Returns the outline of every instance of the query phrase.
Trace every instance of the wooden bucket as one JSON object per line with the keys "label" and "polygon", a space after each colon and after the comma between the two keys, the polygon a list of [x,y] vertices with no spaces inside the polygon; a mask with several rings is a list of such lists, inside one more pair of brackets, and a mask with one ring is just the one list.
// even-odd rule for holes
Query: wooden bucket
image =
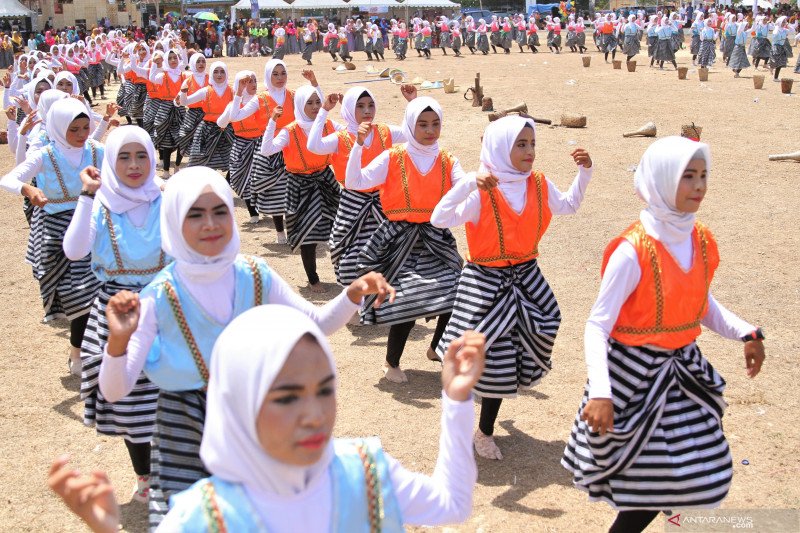
{"label": "wooden bucket", "polygon": [[627,61],[627,71],[630,72],[635,72],[636,70],[637,62],[635,61]]}
{"label": "wooden bucket", "polygon": [[709,72],[707,68],[700,67],[698,70],[698,76],[699,80],[704,82],[709,80],[708,79],[708,72]]}
{"label": "wooden bucket", "polygon": [[679,67],[678,70],[678,78],[679,80],[683,80],[687,79],[688,67]]}
{"label": "wooden bucket", "polygon": [[613,69],[620,70],[621,70],[622,61],[620,60],[613,60]]}
{"label": "wooden bucket", "polygon": [[764,84],[765,76],[763,75],[754,75],[753,78],[754,89],[762,89]]}
{"label": "wooden bucket", "polygon": [[682,125],[681,130],[681,136],[694,140],[699,141],[701,136],[702,130],[703,128],[693,123],[689,125]]}
{"label": "wooden bucket", "polygon": [[582,56],[581,60],[582,58],[583,67],[590,67],[591,60],[591,56]]}
{"label": "wooden bucket", "polygon": [[781,81],[781,90],[783,94],[790,94],[792,90],[793,80],[794,79],[788,78],[782,78]]}

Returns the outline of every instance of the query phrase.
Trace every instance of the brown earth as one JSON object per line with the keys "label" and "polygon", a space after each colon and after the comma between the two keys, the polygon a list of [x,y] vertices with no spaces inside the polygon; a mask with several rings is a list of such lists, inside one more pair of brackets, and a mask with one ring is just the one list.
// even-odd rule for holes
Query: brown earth
{"label": "brown earth", "polygon": [[[486,95],[493,98],[496,109],[527,102],[531,114],[555,120],[565,111],[588,116],[586,129],[538,127],[536,166],[564,190],[576,174],[569,153],[576,145],[589,149],[597,169],[579,214],[555,218],[541,247],[541,266],[560,303],[564,321],[555,347],[553,371],[537,389],[503,405],[496,437],[506,459],[498,463],[480,459],[472,516],[458,531],[602,531],[612,522],[613,512],[605,504],[589,504],[559,463],[585,382],[583,327],[599,285],[599,267],[603,246],[636,218],[641,205],[632,191],[633,169],[651,139],[622,139],[622,133],[654,120],[661,136],[679,133],[682,123],[703,126],[702,138],[712,146],[714,161],[709,193],[700,214],[719,239],[722,261],[712,288],[717,300],[767,331],[767,357],[763,371],[754,381],[746,378],[741,345],[706,332],[699,342],[707,357],[728,380],[725,428],[733,452],[735,477],[724,508],[800,508],[797,458],[798,370],[794,359],[800,348],[796,333],[800,327],[800,232],[797,227],[800,168],[795,162],[769,163],[766,155],[799,150],[797,128],[800,110],[797,94],[785,95],[768,79],[763,90],[753,90],[751,68],[739,80],[720,64],[711,70],[709,82],[701,83],[687,53],[679,53],[679,64],[690,67],[689,80],[679,81],[673,69],[614,70],[593,52],[591,68],[583,68],[578,55],[549,53],[448,57],[434,49],[432,61],[419,60],[413,51],[406,62],[387,61],[414,76],[435,80],[453,76],[460,87],[458,94],[428,91],[444,105],[444,127],[440,144],[453,152],[468,171],[476,168],[486,116],[461,97],[477,72],[481,72]],[[44,482],[51,459],[68,452],[77,468],[107,470],[117,489],[126,530],[144,531],[145,506],[128,502],[134,479],[122,440],[100,437],[83,425],[78,379],[66,374],[68,336],[65,324],[43,325],[38,288],[23,260],[27,233],[19,198],[0,196],[0,264],[4,280],[0,292],[4,341],[0,345],[0,464],[4,488],[0,524],[2,531],[81,531],[81,525],[47,489]],[[410,383],[396,386],[380,379],[387,328],[346,328],[332,337],[341,378],[338,436],[379,435],[388,451],[412,469],[431,473],[435,462],[439,436],[440,388],[438,367],[424,357],[433,327],[420,323],[412,334],[403,361]],[[320,254],[320,271],[330,290],[321,296],[307,292],[299,257],[274,244],[274,229],[264,222],[242,231],[243,252],[261,255],[305,296],[321,303],[337,294],[329,261]],[[345,92],[345,82],[365,79],[363,54],[358,54],[356,73],[335,74],[328,55],[316,54],[314,68],[325,91]],[[397,87],[386,81],[367,84],[378,98],[379,120],[400,124],[404,104]],[[264,59],[230,59],[231,75],[245,67],[263,73]],[[291,88],[300,84],[301,59],[289,56]],[[13,159],[6,151],[0,160],[1,172],[12,169]],[[663,521],[660,517],[647,531],[661,531]],[[248,216],[243,206],[236,213],[240,223]],[[463,229],[455,231],[463,252]]]}

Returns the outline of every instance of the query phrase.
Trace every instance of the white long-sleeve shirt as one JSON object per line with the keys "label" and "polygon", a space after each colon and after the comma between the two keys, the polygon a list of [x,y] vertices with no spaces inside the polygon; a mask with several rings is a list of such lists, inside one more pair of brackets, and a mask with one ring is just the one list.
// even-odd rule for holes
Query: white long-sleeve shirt
{"label": "white long-sleeve shirt", "polygon": [[[321,108],[309,132],[307,146],[308,150],[314,153],[321,155],[332,154],[338,152],[339,137],[335,132],[324,137],[322,136],[325,123],[327,119],[329,112]],[[393,145],[400,144],[406,142],[405,136],[401,127],[392,125],[387,125],[390,131]],[[365,147],[371,147],[374,135],[371,129],[364,142]],[[334,122],[337,127],[337,131],[347,127],[338,128],[339,124]]]}
{"label": "white long-sleeve shirt", "polygon": [[[101,366],[99,380],[100,389],[106,399],[111,402],[116,402],[129,394],[143,369],[152,344],[158,332],[158,325],[156,316],[155,299],[151,296],[140,298],[140,314],[138,326],[128,343],[126,354],[114,358],[105,352]],[[344,290],[335,298],[320,308],[313,305],[294,292],[291,288],[276,272],[272,270],[270,289],[266,300],[271,304],[285,305],[298,309],[314,321],[325,335],[329,335],[344,326],[360,305],[352,303]],[[209,316],[218,322],[227,323],[231,320],[233,311],[235,281],[234,268],[232,264],[228,271],[219,279],[211,283],[201,283],[189,280],[182,276],[179,268],[175,269],[176,277]]]}
{"label": "white long-sleeve shirt", "polygon": [[[598,297],[592,309],[586,325],[584,338],[585,352],[589,383],[589,398],[612,398],[607,362],[608,340],[623,305],[638,285],[641,278],[641,269],[636,251],[630,242],[623,240],[612,254],[604,272]],[[737,340],[756,329],[717,302],[709,292],[707,313],[700,323],[727,339]],[[686,240],[677,245],[663,244],[684,270],[688,270],[691,266],[693,258],[693,243],[690,235]]]}
{"label": "white long-sleeve shirt", "polygon": [[[233,110],[231,114],[230,121],[233,122],[244,120],[256,112],[259,107],[259,98],[253,97],[243,104],[242,103],[243,98],[234,94],[233,107],[232,105]],[[324,95],[320,86],[316,86],[316,91],[322,102]],[[322,108],[320,112],[321,114],[324,110]]]}
{"label": "white long-sleeve shirt", "polygon": [[[470,222],[477,224],[480,218],[481,210],[481,202],[475,174],[470,174],[468,178],[464,180],[448,192],[440,201],[432,213],[431,220],[432,225],[442,228],[452,228]],[[588,185],[593,173],[593,167],[587,168],[580,166],[577,174],[567,192],[563,193],[550,181],[546,179],[548,190],[548,205],[552,213],[556,215],[566,215],[576,213],[582,202]],[[527,195],[527,181],[499,182],[498,187],[506,200],[515,212],[521,213],[524,208]]]}
{"label": "white long-sleeve shirt", "polygon": [[[0,179],[0,189],[19,195],[24,184],[28,184],[43,168],[43,162],[45,155],[43,150],[39,149],[34,152],[29,154],[22,163],[18,165],[7,174]],[[74,166],[78,165],[81,161],[83,155],[83,151],[70,153],[64,155],[68,162]],[[101,159],[96,163],[100,165]],[[21,137],[19,142],[23,142]]]}
{"label": "white long-sleeve shirt", "polygon": [[[361,160],[363,149],[361,145],[355,143],[351,152],[346,171],[345,187],[356,191],[370,189],[384,184],[388,175],[389,167],[389,150],[385,151],[374,159],[367,167],[361,169]],[[436,160],[436,157],[420,156],[409,154],[416,168],[423,174],[430,172]],[[454,157],[451,175],[451,184],[454,188],[467,177],[457,158]]]}
{"label": "white long-sleeve shirt", "polygon": [[[438,526],[463,522],[471,515],[473,490],[477,479],[477,469],[472,448],[472,432],[474,417],[474,409],[471,400],[460,402],[452,400],[442,393],[442,412],[438,459],[432,476],[409,471],[390,455],[386,454],[389,467],[389,474],[401,515],[406,525],[423,526]],[[260,493],[246,487],[245,491],[259,518],[267,531],[278,533],[291,533],[301,530],[308,533],[328,533],[332,530],[333,502],[332,480],[328,470],[300,494],[287,497]],[[181,531],[182,514],[188,509],[174,508],[156,530],[160,533],[169,533]]]}
{"label": "white long-sleeve shirt", "polygon": [[[290,140],[289,135],[289,131],[285,128],[283,128],[275,135],[276,122],[270,118],[268,125],[263,137],[260,152],[263,156],[270,156],[283,150],[288,145]],[[339,131],[346,128],[343,125],[334,123],[334,130]]]}

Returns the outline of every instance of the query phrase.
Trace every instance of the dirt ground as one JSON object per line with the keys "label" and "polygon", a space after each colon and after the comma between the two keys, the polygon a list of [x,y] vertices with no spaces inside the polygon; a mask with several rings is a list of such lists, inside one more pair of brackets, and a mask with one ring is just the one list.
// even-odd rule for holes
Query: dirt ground
{"label": "dirt ground", "polygon": [[[762,373],[752,381],[745,376],[742,346],[707,331],[699,341],[706,356],[727,379],[725,428],[732,450],[735,474],[732,490],[722,506],[733,509],[800,508],[797,413],[800,377],[795,360],[800,350],[800,231],[797,226],[800,168],[796,162],[770,163],[766,155],[799,150],[800,86],[790,95],[781,94],[780,85],[767,80],[763,90],[753,90],[751,68],[738,80],[720,62],[703,84],[685,52],[678,53],[679,64],[690,67],[689,79],[681,82],[672,68],[661,70],[641,66],[633,73],[614,69],[593,52],[591,68],[583,68],[577,54],[545,53],[449,57],[434,49],[432,61],[419,60],[412,50],[406,62],[387,61],[385,65],[400,67],[410,76],[433,80],[454,76],[460,92],[422,91],[439,99],[445,111],[441,145],[455,153],[466,170],[476,170],[486,116],[461,96],[480,71],[485,92],[499,109],[526,101],[530,114],[557,122],[562,112],[585,114],[589,122],[585,129],[538,126],[536,166],[562,189],[569,187],[576,170],[568,153],[578,145],[591,151],[596,172],[577,216],[555,217],[541,247],[540,264],[559,302],[564,317],[553,355],[554,371],[534,390],[502,405],[496,439],[506,459],[496,462],[478,459],[479,473],[471,519],[452,531],[603,531],[610,525],[614,514],[606,504],[589,504],[559,463],[586,380],[582,330],[598,289],[600,261],[605,244],[636,219],[641,206],[632,189],[633,170],[651,139],[623,138],[621,134],[654,120],[660,136],[679,134],[681,125],[693,122],[703,128],[702,138],[711,145],[714,161],[707,197],[698,217],[715,231],[723,259],[712,288],[718,301],[766,330],[767,357]],[[83,425],[78,379],[67,374],[67,324],[43,325],[38,288],[23,260],[28,233],[19,199],[3,193],[0,197],[0,301],[4,339],[0,344],[0,467],[4,487],[0,523],[1,531],[82,531],[81,525],[45,487],[47,468],[54,457],[67,452],[76,468],[107,470],[117,489],[127,531],[145,531],[145,506],[129,501],[134,478],[122,440],[101,437]],[[440,410],[440,368],[424,357],[434,327],[419,322],[402,358],[410,383],[398,386],[381,379],[387,329],[381,327],[345,328],[332,337],[340,374],[338,436],[380,436],[386,449],[411,469],[431,473],[437,456]],[[337,294],[328,256],[319,255],[320,274],[330,289],[322,296],[305,291],[300,258],[275,243],[274,228],[264,222],[242,230],[242,252],[260,255],[305,296],[320,304]],[[315,54],[314,67],[324,91],[345,92],[345,82],[365,79],[363,54],[358,53],[356,73],[334,74],[329,55]],[[385,81],[367,84],[377,97],[379,120],[399,124],[405,107],[397,86]],[[248,68],[262,75],[265,59],[228,59],[231,81],[236,71]],[[299,56],[289,56],[290,88],[301,84]],[[12,157],[3,149],[0,172],[12,169]],[[659,517],[647,531],[662,531],[664,519]],[[455,232],[462,252],[466,246],[462,228]],[[242,204],[235,215],[241,223],[248,215]]]}

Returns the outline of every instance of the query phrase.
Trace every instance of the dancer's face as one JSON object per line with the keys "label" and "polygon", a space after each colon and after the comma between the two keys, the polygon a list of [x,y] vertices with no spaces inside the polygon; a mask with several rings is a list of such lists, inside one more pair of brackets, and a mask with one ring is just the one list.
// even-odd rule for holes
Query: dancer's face
{"label": "dancer's face", "polygon": [[441,120],[435,111],[423,111],[419,116],[416,122],[414,132],[414,137],[416,141],[425,146],[430,146],[437,142],[441,132]]}
{"label": "dancer's face", "polygon": [[515,140],[510,155],[510,159],[512,164],[515,169],[521,172],[531,172],[535,158],[535,137],[533,127],[525,126]]}
{"label": "dancer's face", "polygon": [[122,146],[117,156],[115,167],[115,171],[118,178],[123,184],[131,188],[137,188],[142,186],[149,175],[150,168],[152,164],[148,153],[144,146],[138,143],[129,143]]}
{"label": "dancer's face", "polygon": [[282,65],[277,65],[273,70],[271,76],[271,82],[272,86],[278,89],[285,87],[288,77],[286,70]]}
{"label": "dancer's face", "polygon": [[364,122],[372,122],[375,116],[376,108],[374,100],[368,96],[363,96],[357,100],[355,108],[355,116],[356,122],[360,124]]}
{"label": "dancer's face", "polygon": [[213,257],[221,254],[233,236],[233,217],[224,201],[208,187],[197,199],[188,212],[182,226],[182,234],[188,246],[197,252],[208,257]]}
{"label": "dancer's face", "polygon": [[79,148],[84,146],[90,134],[90,122],[88,117],[79,117],[72,121],[68,127],[65,136],[68,144],[73,147]]}
{"label": "dancer's face", "polygon": [[216,67],[212,74],[214,82],[219,84],[225,82],[227,77],[225,70],[221,67]]}
{"label": "dancer's face", "polygon": [[205,58],[201,56],[195,63],[196,67],[196,71],[199,73],[204,72],[206,67],[206,62]]}
{"label": "dancer's face", "polygon": [[318,93],[314,92],[309,98],[306,102],[304,108],[304,112],[306,116],[310,119],[315,119],[321,107],[321,101],[319,97]]}
{"label": "dancer's face", "polygon": [[707,189],[707,167],[705,159],[697,158],[690,161],[683,173],[678,185],[675,202],[677,210],[686,213],[696,213],[699,209]]}
{"label": "dancer's face", "polygon": [[174,69],[178,67],[180,61],[177,55],[173,52],[171,52],[168,56],[168,63],[170,68]]}
{"label": "dancer's face", "polygon": [[309,466],[319,461],[331,437],[336,416],[335,378],[327,357],[315,339],[310,336],[304,336],[296,344],[263,400],[256,423],[256,429],[261,446],[269,456],[286,464],[297,466]]}
{"label": "dancer's face", "polygon": [[72,82],[68,79],[62,79],[57,82],[56,89],[71,95],[73,91],[73,86]]}

